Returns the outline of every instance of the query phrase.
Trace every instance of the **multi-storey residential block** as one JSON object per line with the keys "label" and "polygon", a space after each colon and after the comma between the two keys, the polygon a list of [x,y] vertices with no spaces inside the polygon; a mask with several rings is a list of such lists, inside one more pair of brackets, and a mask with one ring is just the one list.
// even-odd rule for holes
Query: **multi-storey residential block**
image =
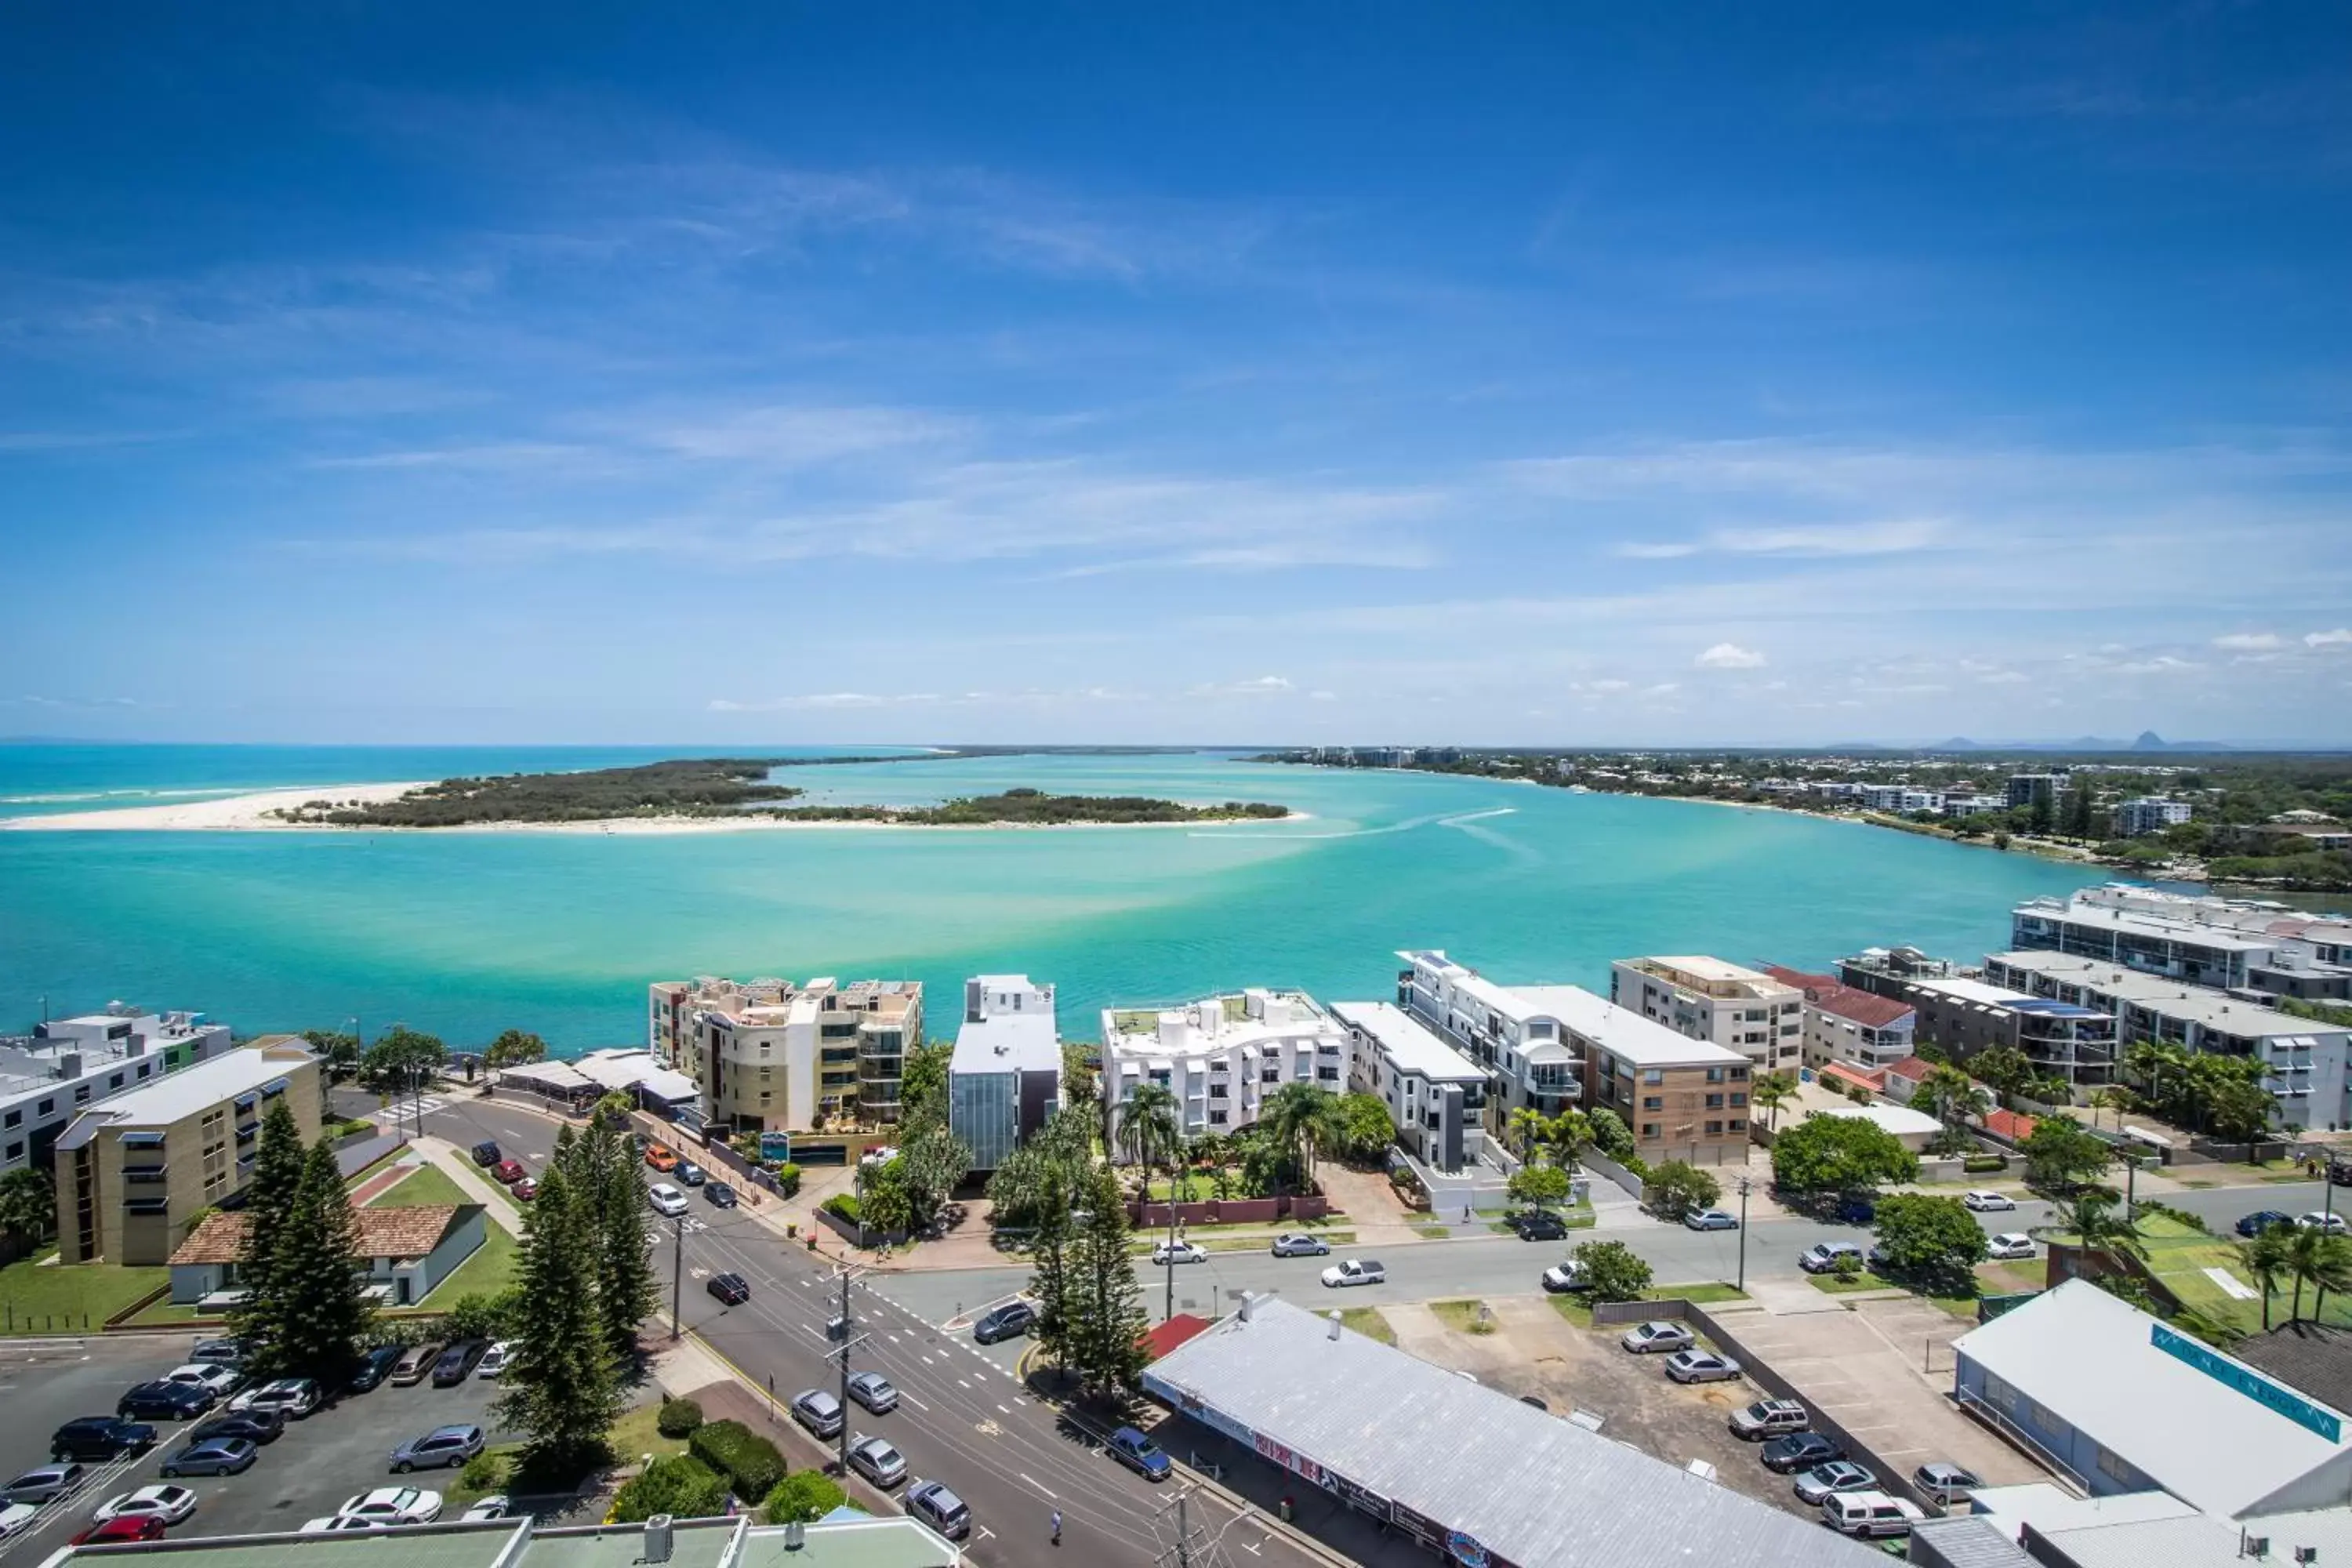
{"label": "multi-storey residential block", "polygon": [[2230,994],[2118,967],[2106,962],[2044,952],[2014,952],[1989,955],[1984,970],[1989,980],[2015,989],[2107,1012],[2116,1018],[2125,1048],[2142,1041],[2170,1043],[2187,1050],[2250,1058],[2265,1064],[2263,1086],[2276,1100],[2278,1124],[2296,1130],[2352,1126],[2352,1099],[2347,1099],[2347,1058],[2352,1057],[2352,1029],[2298,1017]]}
{"label": "multi-storey residential block", "polygon": [[1042,1127],[1060,1107],[1062,1062],[1053,986],[1034,984],[1026,975],[986,975],[967,980],[963,1017],[949,1068],[950,1128],[972,1152],[972,1170],[992,1172],[1022,1142]]}
{"label": "multi-storey residential block", "polygon": [[2069,779],[2067,774],[2043,773],[2013,774],[2007,779],[2006,796],[2009,808],[2031,807],[2037,800],[2044,801],[2055,808],[2060,795],[2068,788]]}
{"label": "multi-storey residential block", "polygon": [[1102,1015],[1104,1104],[1108,1148],[1120,1152],[1119,1125],[1124,1108],[1140,1084],[1153,1083],[1174,1093],[1181,1130],[1186,1136],[1235,1131],[1256,1121],[1264,1100],[1284,1083],[1307,1082],[1333,1094],[1345,1092],[1349,1075],[1349,1034],[1303,993],[1253,989],[1206,998],[1176,1009],[1106,1009]]}
{"label": "multi-storey residential block", "polygon": [[1869,809],[1892,813],[1907,814],[1923,812],[1942,813],[1946,808],[1946,792],[1900,784],[1865,784],[1861,786],[1863,804]]}
{"label": "multi-storey residential block", "polygon": [[1808,973],[1776,965],[1765,965],[1762,972],[1801,991],[1804,999],[1803,1064],[1818,1068],[1837,1061],[1869,1072],[1906,1059],[1915,1053],[1916,1014],[1908,1004],[1849,986],[1832,975]]}
{"label": "multi-storey residential block", "polygon": [[2114,810],[2114,830],[2117,837],[2130,838],[2160,832],[2168,827],[2189,822],[2193,818],[2190,803],[2158,797],[2135,797],[2120,803]]}
{"label": "multi-storey residential block", "polygon": [[1916,1038],[1961,1058],[1994,1047],[2011,1047],[2022,1052],[2042,1073],[2063,1077],[2073,1089],[2086,1092],[2115,1081],[2117,1055],[2116,1018],[2106,1012],[2042,997],[1955,973],[1948,961],[1929,959],[1914,948],[1874,949],[1839,963],[1839,975],[1843,984],[1909,1005],[1916,1013]]}
{"label": "multi-storey residential block", "polygon": [[195,1215],[243,1191],[251,1175],[262,1117],[272,1101],[283,1095],[306,1142],[316,1139],[321,1121],[322,1088],[316,1057],[295,1037],[275,1036],[236,1048],[84,1110],[58,1139],[53,1152],[61,1263],[104,1260],[137,1268],[166,1264]]}
{"label": "multi-storey residential block", "polygon": [[802,1131],[836,1119],[887,1123],[898,1120],[904,1055],[922,1040],[922,989],[919,982],[815,978],[802,985],[773,978],[741,982],[707,977],[651,984],[649,1045],[656,1057],[690,1077],[698,1088],[709,1121],[745,1131]]}
{"label": "multi-storey residential block", "polygon": [[1705,956],[1664,956],[1618,960],[1612,967],[1612,999],[1619,1005],[1691,1037],[1740,1051],[1760,1070],[1793,1067],[1801,1057],[1804,1000],[1800,990],[1760,971]]}
{"label": "multi-storey residential block", "polygon": [[2102,959],[2126,967],[2207,986],[2314,999],[2352,999],[2352,921],[2303,913],[2272,902],[2182,895],[2117,884],[2076,891],[2066,899],[2036,899],[2016,907],[2012,914],[2012,947]]}
{"label": "multi-storey residential block", "polygon": [[1387,1002],[1334,1003],[1330,1012],[1349,1032],[1350,1089],[1376,1096],[1388,1105],[1400,1143],[1432,1167],[1450,1173],[1463,1169],[1465,1138],[1474,1136],[1481,1121],[1489,1074],[1397,1006]]}
{"label": "multi-storey residential block", "polygon": [[206,1022],[202,1015],[184,1012],[152,1014],[118,1002],[100,1014],[46,1022],[28,1037],[0,1037],[0,1172],[28,1165],[47,1168],[51,1148],[72,1117],[89,1104],[139,1087],[232,1047],[228,1026]]}
{"label": "multi-storey residential block", "polygon": [[1545,1008],[1533,989],[1502,987],[1433,950],[1398,952],[1407,967],[1399,972],[1397,1003],[1482,1067],[1490,1076],[1486,1109],[1489,1130],[1499,1131],[1512,1110],[1528,1108],[1551,1116],[1581,1101],[1585,1089],[1585,1060],[1580,1047],[1563,1029],[1561,1018]]}

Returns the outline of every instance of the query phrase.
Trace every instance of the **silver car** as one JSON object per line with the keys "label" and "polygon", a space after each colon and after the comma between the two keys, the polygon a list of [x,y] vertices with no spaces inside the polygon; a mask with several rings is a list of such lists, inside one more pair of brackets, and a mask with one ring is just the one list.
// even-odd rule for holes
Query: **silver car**
{"label": "silver car", "polygon": [[1319,1237],[1308,1233],[1285,1233],[1275,1237],[1271,1246],[1272,1256],[1280,1257],[1325,1256],[1330,1252],[1329,1245]]}
{"label": "silver car", "polygon": [[85,1473],[84,1467],[79,1463],[58,1462],[38,1467],[20,1474],[0,1489],[0,1503],[37,1505],[47,1503],[79,1483]]}
{"label": "silver car", "polygon": [[896,1408],[899,1401],[899,1393],[887,1378],[878,1373],[866,1372],[852,1376],[848,1382],[848,1392],[851,1398],[874,1415],[885,1414]]}
{"label": "silver car", "polygon": [[1668,1358],[1664,1367],[1665,1376],[1675,1382],[1688,1384],[1737,1379],[1742,1375],[1740,1364],[1731,1358],[1714,1352],[1688,1349],[1676,1352]]}
{"label": "silver car", "polygon": [[794,1396],[790,1405],[791,1415],[814,1436],[829,1439],[841,1432],[845,1417],[842,1405],[835,1395],[820,1390],[806,1390]]}
{"label": "silver car", "polygon": [[1869,1469],[1847,1460],[1837,1460],[1823,1464],[1797,1477],[1793,1484],[1794,1494],[1806,1505],[1817,1507],[1829,1496],[1834,1493],[1871,1489],[1877,1485],[1876,1478]]}
{"label": "silver car", "polygon": [[906,1479],[907,1468],[903,1456],[887,1439],[877,1436],[860,1436],[851,1447],[848,1453],[849,1464],[876,1486],[886,1490]]}
{"label": "silver car", "polygon": [[1621,1338],[1621,1345],[1629,1352],[1640,1354],[1686,1350],[1696,1343],[1695,1336],[1684,1324],[1671,1321],[1652,1321],[1634,1325]]}

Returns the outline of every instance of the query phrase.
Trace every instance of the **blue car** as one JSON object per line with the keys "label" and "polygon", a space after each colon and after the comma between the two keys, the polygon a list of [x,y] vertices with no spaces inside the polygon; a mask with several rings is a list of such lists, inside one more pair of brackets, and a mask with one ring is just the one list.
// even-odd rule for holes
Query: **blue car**
{"label": "blue car", "polygon": [[1875,1218],[1875,1205],[1868,1197],[1858,1195],[1848,1195],[1841,1199],[1836,1210],[1836,1217],[1845,1223],[1862,1225],[1874,1223]]}
{"label": "blue car", "polygon": [[2292,1216],[2280,1211],[2262,1210],[2245,1215],[2236,1222],[2234,1228],[2237,1235],[2242,1237],[2253,1237],[2273,1227],[2292,1223]]}
{"label": "blue car", "polygon": [[1171,1471],[1171,1463],[1167,1455],[1142,1432],[1131,1426],[1121,1426],[1113,1433],[1107,1446],[1112,1457],[1154,1483],[1166,1479]]}

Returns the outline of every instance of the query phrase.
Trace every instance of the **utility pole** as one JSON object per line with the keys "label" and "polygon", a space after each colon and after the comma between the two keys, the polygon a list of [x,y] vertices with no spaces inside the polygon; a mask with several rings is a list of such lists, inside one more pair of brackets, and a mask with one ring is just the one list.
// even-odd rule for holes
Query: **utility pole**
{"label": "utility pole", "polygon": [[673,1218],[674,1235],[672,1323],[671,1339],[675,1342],[682,1336],[681,1297],[683,1271],[682,1263],[683,1238],[686,1226],[686,1216],[681,1215]]}
{"label": "utility pole", "polygon": [[850,1291],[855,1274],[846,1265],[838,1273],[841,1289],[840,1301],[834,1325],[828,1325],[828,1336],[839,1342],[831,1354],[839,1360],[839,1398],[842,1425],[836,1440],[837,1460],[844,1477],[848,1475],[848,1454],[850,1442],[849,1388],[852,1352],[861,1342],[855,1331]]}
{"label": "utility pole", "polygon": [[1187,1486],[1154,1516],[1155,1535],[1172,1516],[1173,1539],[1154,1554],[1155,1568],[1209,1568],[1226,1560],[1217,1542],[1192,1524],[1188,1507],[1192,1489]]}
{"label": "utility pole", "polygon": [[1744,1174],[1738,1178],[1738,1187],[1740,1202],[1738,1257],[1738,1275],[1735,1288],[1744,1293],[1744,1275],[1748,1215],[1748,1202],[1752,1184],[1750,1179]]}
{"label": "utility pole", "polygon": [[[1163,1321],[1172,1318],[1173,1314],[1177,1230],[1176,1225],[1175,1188],[1171,1180],[1170,1201],[1170,1223],[1164,1266],[1166,1290]],[[1145,1191],[1148,1196],[1148,1174]]]}

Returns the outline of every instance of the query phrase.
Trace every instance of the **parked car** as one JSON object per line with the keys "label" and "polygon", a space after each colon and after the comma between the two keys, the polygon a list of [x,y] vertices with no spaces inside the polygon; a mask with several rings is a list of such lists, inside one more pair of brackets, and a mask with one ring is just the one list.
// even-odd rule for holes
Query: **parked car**
{"label": "parked car", "polygon": [[388,1463],[393,1473],[403,1474],[423,1468],[453,1468],[460,1466],[484,1450],[486,1436],[479,1426],[452,1425],[437,1427],[423,1436],[405,1442],[391,1452]]}
{"label": "parked car", "polygon": [[1873,1490],[1832,1493],[1822,1500],[1821,1510],[1824,1522],[1843,1533],[1857,1537],[1886,1537],[1908,1534],[1912,1525],[1924,1519],[1924,1512],[1914,1503]]}
{"label": "parked car", "polygon": [[692,1162],[681,1161],[676,1168],[675,1174],[681,1184],[688,1187],[697,1187],[706,1184],[709,1174],[700,1167]]}
{"label": "parked car", "polygon": [[274,1442],[284,1431],[288,1418],[280,1409],[265,1408],[252,1411],[230,1411],[209,1417],[187,1433],[190,1442],[218,1438],[241,1438],[261,1446]]}
{"label": "parked car", "polygon": [[1330,1252],[1329,1245],[1320,1237],[1308,1233],[1284,1233],[1275,1237],[1271,1247],[1272,1256],[1279,1257],[1326,1256]]}
{"label": "parked car", "polygon": [[887,1439],[877,1436],[859,1436],[848,1449],[848,1463],[877,1487],[887,1490],[906,1479],[907,1468],[904,1458]]}
{"label": "parked car", "polygon": [[323,1400],[322,1392],[315,1381],[305,1377],[272,1380],[246,1392],[230,1402],[229,1409],[239,1414],[277,1410],[289,1419],[302,1419],[314,1412]]}
{"label": "parked car", "polygon": [[66,1423],[54,1431],[50,1445],[52,1460],[109,1461],[127,1453],[142,1452],[155,1444],[158,1434],[154,1426],[114,1416],[97,1415],[76,1418]]}
{"label": "parked car", "polygon": [[665,1144],[656,1142],[649,1142],[645,1147],[643,1159],[646,1164],[654,1170],[666,1173],[674,1171],[678,1163],[678,1155]]}
{"label": "parked car", "polygon": [[845,1413],[836,1396],[824,1391],[811,1389],[796,1394],[790,1403],[790,1411],[794,1419],[814,1435],[821,1438],[832,1438],[842,1431]]}
{"label": "parked car", "polygon": [[395,1363],[389,1380],[396,1386],[407,1386],[420,1383],[430,1373],[445,1347],[440,1342],[428,1342],[405,1349]]}
{"label": "parked car", "polygon": [[1674,1381],[1685,1384],[1737,1379],[1743,1374],[1739,1363],[1718,1353],[1686,1348],[1667,1358],[1664,1367],[1665,1376]]}
{"label": "parked car", "polygon": [[2318,1230],[2329,1235],[2342,1235],[2347,1231],[2347,1223],[2345,1215],[2325,1211],[2313,1211],[2298,1216],[2295,1222],[2299,1227]]}
{"label": "parked car", "polygon": [[199,1341],[190,1354],[190,1361],[241,1368],[247,1358],[247,1347],[242,1340],[232,1337],[217,1337]]}
{"label": "parked car", "polygon": [[403,1355],[402,1348],[394,1344],[373,1347],[363,1354],[349,1385],[350,1391],[355,1393],[369,1392],[381,1384],[391,1373]]}
{"label": "parked car", "polygon": [[1649,1321],[1631,1327],[1620,1340],[1623,1349],[1636,1354],[1679,1351],[1690,1348],[1696,1343],[1695,1336],[1685,1325],[1673,1321]]}
{"label": "parked car", "polygon": [[1858,1244],[1847,1241],[1832,1241],[1814,1244],[1801,1254],[1799,1260],[1801,1270],[1814,1274],[1825,1274],[1837,1270],[1840,1258],[1851,1257],[1860,1263],[1864,1251]]}
{"label": "parked car", "polygon": [[898,1392],[887,1377],[874,1371],[854,1374],[847,1384],[849,1397],[873,1414],[885,1414],[896,1408],[899,1400]]}
{"label": "parked car", "polygon": [[509,1186],[524,1179],[529,1173],[525,1166],[518,1161],[505,1158],[491,1168],[491,1173],[498,1182]]}
{"label": "parked car", "polygon": [[1806,1471],[1795,1478],[1792,1490],[1801,1502],[1817,1506],[1832,1494],[1863,1491],[1876,1489],[1877,1479],[1872,1470],[1841,1458]]}
{"label": "parked car", "polygon": [[1033,1304],[1024,1300],[1015,1300],[1002,1305],[982,1315],[974,1324],[973,1336],[977,1342],[986,1344],[1026,1333],[1036,1319]]}
{"label": "parked car", "polygon": [[[142,1515],[123,1517],[93,1525],[72,1536],[68,1544],[79,1546],[154,1541],[163,1539],[168,1527],[161,1518]],[[5,1530],[0,1530],[0,1536],[8,1532]]]}
{"label": "parked car", "polygon": [[1875,1217],[1875,1203],[1865,1195],[1849,1194],[1840,1199],[1835,1210],[1836,1217],[1844,1223],[1862,1225],[1874,1224]]}
{"label": "parked car", "polygon": [[1570,1228],[1558,1213],[1540,1209],[1529,1209],[1514,1215],[1510,1222],[1512,1227],[1523,1241],[1558,1241],[1566,1239]]}
{"label": "parked car", "polygon": [[171,1420],[191,1419],[210,1410],[216,1401],[212,1392],[186,1384],[157,1380],[132,1386],[118,1400],[117,1414],[119,1417]]}
{"label": "parked car", "polygon": [[707,1292],[727,1306],[741,1304],[749,1300],[751,1293],[749,1283],[740,1273],[730,1271],[713,1275],[707,1283]]}
{"label": "parked car", "polygon": [[1771,1438],[1759,1449],[1759,1459],[1765,1468],[1777,1473],[1790,1474],[1806,1470],[1845,1458],[1844,1449],[1824,1435],[1806,1430],[1790,1433]]}
{"label": "parked car", "polygon": [[491,1494],[478,1500],[468,1507],[461,1516],[460,1522],[482,1522],[502,1521],[514,1516],[514,1508],[507,1494]]}
{"label": "parked car", "polygon": [[2032,1259],[2035,1255],[2035,1245],[2032,1238],[2023,1233],[2011,1232],[1997,1234],[1989,1239],[1989,1258],[1998,1260]]}
{"label": "parked car", "polygon": [[971,1532],[971,1520],[970,1509],[958,1495],[941,1482],[919,1482],[907,1492],[905,1500],[908,1510],[944,1538],[952,1542],[965,1539]]}
{"label": "parked car", "polygon": [[2015,1210],[2016,1205],[2011,1197],[1997,1191],[1986,1190],[1969,1190],[1963,1194],[1962,1201],[1967,1208],[1979,1212],[2004,1212]]}
{"label": "parked car", "polygon": [[1326,1288],[1341,1288],[1382,1283],[1385,1279],[1384,1265],[1375,1260],[1364,1259],[1348,1259],[1322,1270],[1319,1279]]}
{"label": "parked car", "polygon": [[1725,1230],[1735,1230],[1738,1228],[1738,1221],[1735,1215],[1722,1209],[1706,1208],[1691,1210],[1685,1215],[1683,1222],[1688,1228],[1704,1231]]}
{"label": "parked car", "polygon": [[2281,1211],[2264,1209],[2249,1214],[2237,1220],[2234,1228],[2238,1236],[2244,1237],[2253,1237],[2274,1226],[2293,1224],[2292,1216]]}
{"label": "parked car", "polygon": [[377,1489],[348,1499],[337,1512],[338,1520],[362,1520],[386,1524],[411,1524],[430,1522],[439,1517],[443,1500],[438,1492],[404,1487]]}
{"label": "parked car", "polygon": [[153,1485],[111,1498],[94,1513],[94,1521],[101,1523],[113,1519],[126,1517],[152,1517],[162,1520],[167,1526],[184,1521],[196,1510],[197,1495],[186,1488],[170,1485]]}
{"label": "parked car", "polygon": [[686,1214],[688,1201],[678,1188],[667,1183],[655,1183],[648,1189],[648,1203],[655,1211],[667,1217],[678,1217]]}
{"label": "parked car", "polygon": [[1111,1457],[1150,1481],[1157,1482],[1166,1479],[1172,1470],[1172,1464],[1168,1456],[1140,1430],[1132,1426],[1119,1426],[1110,1436],[1106,1447]]}
{"label": "parked car", "polygon": [[1972,1471],[1951,1462],[1937,1461],[1921,1465],[1914,1471],[1913,1483],[1922,1494],[1947,1507],[1956,1501],[1963,1500],[1974,1489],[1983,1486],[1981,1479]]}
{"label": "parked car", "polygon": [[499,1146],[496,1142],[485,1140],[473,1145],[470,1151],[471,1158],[478,1166],[487,1168],[495,1166],[501,1161],[502,1155]]}
{"label": "parked car", "polygon": [[187,1476],[215,1476],[237,1474],[250,1468],[257,1457],[258,1447],[251,1439],[241,1437],[217,1437],[194,1442],[164,1458],[158,1473],[166,1478]]}
{"label": "parked car", "polygon": [[79,1462],[65,1461],[35,1468],[17,1476],[0,1489],[0,1503],[41,1505],[49,1501],[79,1483],[86,1473],[84,1466]]}
{"label": "parked car", "polygon": [[494,1380],[501,1376],[509,1362],[516,1341],[503,1340],[492,1343],[475,1369],[478,1378]]}
{"label": "parked car", "polygon": [[29,1504],[7,1504],[0,1507],[0,1540],[4,1540],[17,1533],[31,1524],[38,1513],[37,1506]]}
{"label": "parked car", "polygon": [[730,1209],[738,1206],[738,1194],[732,1186],[723,1182],[709,1182],[703,1187],[703,1195],[707,1203],[717,1208]]}
{"label": "parked car", "polygon": [[513,1184],[509,1190],[512,1196],[519,1202],[534,1201],[539,1192],[539,1185],[535,1179],[527,1177]]}
{"label": "parked car", "polygon": [[1567,1293],[1589,1289],[1591,1284],[1580,1263],[1572,1257],[1546,1269],[1540,1277],[1541,1287],[1549,1293]]}
{"label": "parked car", "polygon": [[1770,1398],[1759,1400],[1731,1415],[1727,1424],[1733,1435],[1743,1439],[1755,1441],[1809,1430],[1811,1426],[1810,1413],[1801,1403],[1793,1399]]}
{"label": "parked car", "polygon": [[469,1378],[476,1365],[487,1352],[489,1342],[477,1338],[454,1342],[448,1345],[436,1363],[432,1374],[433,1384],[436,1387],[452,1387],[462,1384]]}
{"label": "parked car", "polygon": [[232,1394],[243,1380],[235,1369],[206,1363],[186,1363],[163,1374],[163,1381],[180,1384],[207,1391],[217,1400]]}
{"label": "parked car", "polygon": [[311,1519],[301,1526],[299,1532],[304,1534],[362,1532],[385,1530],[392,1521],[372,1517],[348,1517],[331,1515]]}
{"label": "parked car", "polygon": [[1205,1247],[1197,1244],[1181,1241],[1173,1242],[1163,1241],[1154,1245],[1150,1258],[1153,1265],[1203,1263],[1208,1260],[1208,1253]]}

